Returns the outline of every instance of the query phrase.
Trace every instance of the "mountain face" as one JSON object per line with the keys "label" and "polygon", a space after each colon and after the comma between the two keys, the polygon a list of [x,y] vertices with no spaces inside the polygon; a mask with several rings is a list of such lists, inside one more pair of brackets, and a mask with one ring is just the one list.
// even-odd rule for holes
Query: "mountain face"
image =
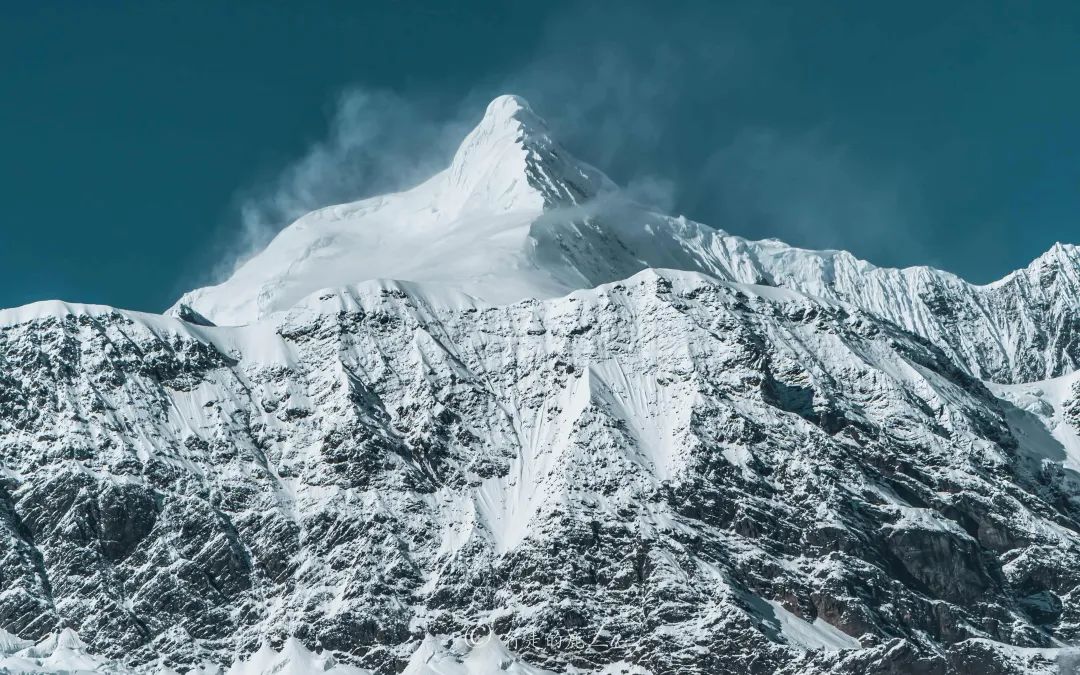
{"label": "mountain face", "polygon": [[330,673],[1049,673],[1068,668],[1080,627],[1080,380],[1072,331],[1079,285],[1076,249],[1059,245],[1027,268],[982,288],[929,268],[882,270],[842,252],[806,252],[775,241],[753,242],[630,203],[600,172],[571,158],[522,100],[503,96],[492,103],[447,170],[410,191],[318,211],[297,221],[221,285],[190,292],[165,316],[51,301],[0,312],[0,671]]}
{"label": "mountain face", "polygon": [[650,267],[699,271],[724,280],[781,286],[858,306],[934,342],[973,376],[1001,383],[1036,381],[1080,368],[1080,250],[1059,243],[1029,266],[989,285],[976,286],[946,272],[924,267],[901,269],[878,268],[843,251],[812,251],[794,248],[776,240],[750,241],[696,222],[655,213],[627,200],[601,172],[570,157],[521,98],[506,95],[493,101],[477,128],[467,136],[448,169],[410,191],[317,210],[295,222],[222,284],[187,293],[171,311],[176,315],[184,305],[218,324],[245,324],[289,307],[317,290],[380,277],[435,283],[497,303],[561,296],[571,291],[617,281]]}

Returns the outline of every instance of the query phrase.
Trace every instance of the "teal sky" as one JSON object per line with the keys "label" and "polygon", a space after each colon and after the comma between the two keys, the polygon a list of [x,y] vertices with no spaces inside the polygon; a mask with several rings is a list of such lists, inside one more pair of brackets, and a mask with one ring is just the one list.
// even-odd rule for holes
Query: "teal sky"
{"label": "teal sky", "polygon": [[775,236],[802,246],[846,248],[881,265],[933,264],[983,283],[1025,264],[1056,241],[1080,241],[1080,2],[942,3],[494,2],[490,3],[50,2],[4,3],[0,35],[0,308],[55,297],[159,312],[185,289],[209,282],[250,245],[263,240],[297,211],[403,186],[446,161],[453,143],[496,93],[525,95],[574,153],[663,208],[752,238]]}

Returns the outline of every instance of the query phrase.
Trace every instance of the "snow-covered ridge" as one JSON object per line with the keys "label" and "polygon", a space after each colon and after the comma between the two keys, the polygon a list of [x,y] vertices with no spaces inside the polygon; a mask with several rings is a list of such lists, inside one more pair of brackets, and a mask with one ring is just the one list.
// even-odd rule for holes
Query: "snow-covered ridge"
{"label": "snow-covered ridge", "polygon": [[1058,244],[1026,268],[986,286],[972,285],[952,274],[926,267],[883,269],[843,251],[816,251],[794,248],[774,239],[753,242],[707,225],[650,211],[630,201],[599,171],[575,159],[553,139],[546,124],[519,97],[503,96],[492,102],[476,128],[464,139],[449,168],[412,190],[313,211],[282,231],[265,250],[244,264],[226,282],[187,293],[170,312],[176,314],[184,304],[218,324],[244,324],[290,307],[315,290],[380,278],[400,279],[452,288],[497,304],[532,298],[549,298],[615,281],[650,267],[699,271],[732,282],[778,284],[817,296],[853,303],[936,343],[973,375],[1000,382],[1033,381],[1064,373],[1080,367],[1080,255],[1074,246]]}
{"label": "snow-covered ridge", "polygon": [[[1045,663],[1074,630],[1072,589],[1080,555],[1068,494],[1073,483],[1057,458],[1041,464],[1008,407],[931,345],[847,303],[823,300],[788,288],[721,281],[700,272],[647,270],[623,280],[558,298],[495,305],[426,284],[380,281],[321,291],[250,326],[216,327],[95,307],[39,306],[0,326],[0,571],[7,585],[0,602],[7,630],[33,640],[68,624],[103,658],[144,669],[164,659],[179,672],[201,667],[283,670],[310,659],[375,672],[482,672],[491,662],[519,672],[726,672],[756,665],[778,673],[875,672],[875,662],[913,671],[976,657],[1003,664],[1017,649]],[[489,633],[497,638],[477,652],[465,642]]]}

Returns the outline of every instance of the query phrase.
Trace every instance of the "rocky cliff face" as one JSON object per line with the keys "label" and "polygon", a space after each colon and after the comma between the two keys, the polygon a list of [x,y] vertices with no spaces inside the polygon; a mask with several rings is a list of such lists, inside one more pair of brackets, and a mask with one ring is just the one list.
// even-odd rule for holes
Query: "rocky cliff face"
{"label": "rocky cliff face", "polygon": [[135,666],[164,656],[181,669],[207,660],[220,663],[290,637],[380,673],[402,669],[427,635],[496,636],[516,654],[551,672],[632,662],[652,672],[948,672],[977,658],[1007,673],[1013,660],[1049,658],[1037,650],[1075,639],[1080,556],[1072,473],[1036,454],[1029,435],[1045,427],[954,365],[940,349],[860,310],[772,287],[732,284],[695,274],[647,271],[622,282],[558,299],[497,306],[401,283],[373,283],[319,296],[253,327],[219,328],[104,308],[40,305],[5,314],[0,334],[0,452],[3,458],[0,625],[26,639],[41,639],[60,625],[73,626],[94,652]]}

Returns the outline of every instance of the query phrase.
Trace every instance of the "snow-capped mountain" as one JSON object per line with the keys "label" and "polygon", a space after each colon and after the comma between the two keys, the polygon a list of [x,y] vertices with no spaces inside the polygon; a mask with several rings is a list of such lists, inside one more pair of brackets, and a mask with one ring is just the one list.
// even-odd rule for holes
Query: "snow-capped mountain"
{"label": "snow-capped mountain", "polygon": [[1078,266],[1075,248],[1061,246],[999,283],[979,287],[930,269],[886,270],[839,252],[804,251],[775,241],[753,242],[629,203],[602,173],[571,158],[522,100],[496,98],[446,170],[410,191],[318,211],[300,219],[220,286],[192,291],[165,316],[51,301],[0,312],[0,630],[0,671],[369,673],[1050,673],[1068,667],[1080,629],[1080,375],[1034,381],[1073,369]]}
{"label": "snow-capped mountain", "polygon": [[976,286],[946,272],[925,267],[901,269],[878,268],[843,251],[814,251],[794,248],[776,240],[751,241],[696,222],[652,212],[626,199],[601,172],[572,158],[551,136],[544,122],[519,97],[501,96],[491,103],[479,125],[465,138],[450,167],[412,190],[318,210],[296,221],[222,284],[186,294],[171,311],[186,305],[217,324],[244,324],[289,307],[314,291],[382,277],[433,283],[498,303],[555,296],[625,278],[646,268],[668,268],[703,272],[723,280],[784,286],[820,297],[852,303],[935,342],[973,375],[999,382],[1033,381],[1062,374],[1080,367],[1080,257],[1077,247],[1058,244],[1031,265],[987,286]]}
{"label": "snow-capped mountain", "polygon": [[[286,309],[314,291],[381,277],[433,283],[500,302],[530,297],[553,297],[589,285],[596,272],[556,264],[558,243],[549,237],[532,244],[542,214],[578,207],[615,188],[603,174],[569,157],[549,135],[544,124],[519,97],[503,96],[492,101],[479,125],[465,138],[448,168],[412,190],[319,210],[305,216],[279,234],[266,249],[244,264],[224,284],[187,293],[173,309],[185,304],[217,324],[247,324],[270,313]],[[621,279],[642,268],[637,265],[625,268]]]}

